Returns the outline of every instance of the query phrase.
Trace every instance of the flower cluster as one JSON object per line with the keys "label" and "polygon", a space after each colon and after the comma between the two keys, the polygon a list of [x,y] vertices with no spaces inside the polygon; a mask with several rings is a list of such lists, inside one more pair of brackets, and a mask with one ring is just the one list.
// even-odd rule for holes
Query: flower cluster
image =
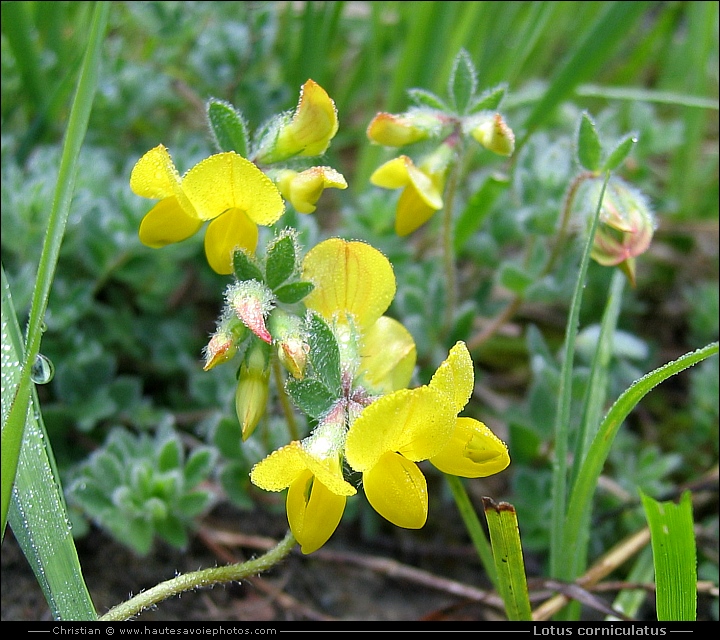
{"label": "flower cluster", "polygon": [[[317,83],[309,79],[302,87],[299,102],[294,112],[278,115],[259,133],[251,161],[242,155],[248,147],[246,128],[240,116],[227,104],[212,100],[208,105],[209,119],[216,141],[231,140],[235,149],[226,149],[199,162],[181,178],[166,147],[159,145],[142,156],[133,169],[130,181],[131,189],[139,196],[159,200],[141,221],[139,234],[142,244],[155,248],[182,241],[197,233],[205,222],[209,222],[204,241],[206,257],[211,268],[219,274],[229,275],[233,272],[232,257],[237,248],[253,253],[258,243],[258,225],[269,226],[277,222],[285,210],[284,197],[301,213],[312,213],[324,189],[329,188],[345,189],[347,185],[343,176],[330,167],[316,166],[301,171],[267,166],[297,158],[315,157],[325,153],[338,128],[337,112],[333,101]],[[222,111],[222,119],[212,118],[218,108]]]}
{"label": "flower cluster", "polygon": [[395,230],[399,236],[406,236],[424,225],[434,214],[445,206],[443,194],[450,168],[459,161],[459,150],[466,139],[470,138],[492,152],[504,156],[510,156],[514,152],[515,141],[513,132],[499,113],[494,110],[502,97],[503,90],[496,89],[481,96],[475,96],[477,82],[475,69],[468,55],[464,53],[457,58],[449,86],[452,103],[448,105],[436,95],[426,92],[417,91],[411,95],[418,104],[399,114],[381,112],[374,117],[367,129],[367,137],[374,144],[398,148],[421,143],[426,150],[415,161],[408,155],[402,154],[386,162],[376,169],[369,179],[373,185],[387,189],[402,190],[396,207]]}
{"label": "flower cluster", "polygon": [[[499,472],[510,463],[506,446],[484,425],[470,417],[458,417],[470,398],[474,384],[473,364],[465,343],[457,343],[428,385],[409,389],[415,363],[415,343],[405,328],[398,322],[384,315],[395,295],[395,280],[391,265],[383,255],[368,244],[332,238],[315,246],[303,261],[303,276],[316,286],[304,301],[308,309],[326,322],[336,340],[339,359],[339,384],[318,416],[318,425],[306,439],[292,442],[269,455],[252,469],[251,482],[268,491],[288,490],[286,504],[289,524],[304,553],[312,553],[326,542],[339,524],[348,498],[357,490],[344,476],[345,465],[362,474],[362,485],[369,503],[382,516],[399,527],[421,528],[427,519],[428,499],[426,480],[417,463],[427,460],[443,472],[466,477],[482,477]],[[334,377],[321,372],[315,379],[312,372],[302,379],[313,385],[297,383],[293,395],[303,407],[310,403],[299,388],[316,394],[320,379]],[[322,369],[323,363],[315,363],[315,369]]]}

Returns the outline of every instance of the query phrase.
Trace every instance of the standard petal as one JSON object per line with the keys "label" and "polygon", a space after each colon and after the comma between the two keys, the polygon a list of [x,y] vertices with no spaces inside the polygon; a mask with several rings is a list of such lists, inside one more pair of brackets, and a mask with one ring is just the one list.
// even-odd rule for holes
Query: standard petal
{"label": "standard petal", "polygon": [[276,143],[278,152],[291,155],[312,156],[320,155],[325,152],[338,129],[337,111],[334,103],[322,87],[312,80],[308,80],[302,87],[299,102],[290,124],[281,129]]}
{"label": "standard petal", "polygon": [[303,554],[310,554],[325,544],[337,527],[342,517],[347,499],[332,492],[309,471],[304,471],[289,487],[286,504],[288,520],[293,535],[300,544]]}
{"label": "standard petal", "polygon": [[450,440],[444,449],[438,454],[428,459],[432,464],[444,473],[469,478],[486,477],[497,473],[505,469],[510,464],[510,459],[506,445],[483,423],[471,418],[462,417],[457,419],[456,427]]}
{"label": "standard petal", "polygon": [[284,203],[276,186],[260,169],[251,162],[233,152],[227,152],[214,155],[200,162],[187,172],[182,181],[182,188],[201,219],[208,220],[215,218],[229,209],[242,209],[255,224],[270,225],[277,221],[284,211]]}
{"label": "standard petal", "polygon": [[360,354],[362,382],[371,392],[378,394],[385,394],[407,387],[410,382],[415,367],[417,354],[416,347],[413,337],[401,323],[387,316],[382,316],[365,332]]}
{"label": "standard petal", "polygon": [[251,482],[257,486],[267,491],[281,491],[289,487],[307,468],[305,454],[299,441],[294,441],[275,451],[254,466],[250,473]]}
{"label": "standard petal", "polygon": [[370,245],[363,242],[353,241],[349,242],[339,238],[331,238],[315,246],[306,256],[303,263],[303,278],[314,283],[316,288],[303,300],[307,307],[316,310],[329,321],[338,312],[348,312],[354,315],[357,323],[362,328],[367,327],[376,321],[388,308],[395,294],[396,286],[394,274],[391,264],[384,255]]}
{"label": "standard petal", "polygon": [[232,209],[227,211],[221,216],[213,220],[208,226],[205,236],[205,251],[208,262],[214,271],[223,275],[230,275],[233,271],[233,253],[238,247],[254,254],[258,239],[258,227],[241,209]]}
{"label": "standard petal", "polygon": [[202,225],[203,221],[188,215],[180,205],[175,197],[168,197],[157,203],[142,219],[139,229],[139,237],[142,243],[153,248],[158,248],[187,239],[196,233]]}
{"label": "standard petal", "polygon": [[369,503],[383,517],[397,526],[410,529],[418,529],[424,526],[427,519],[428,503],[427,484],[424,476],[416,464],[397,453],[390,452],[383,455],[374,466],[363,474],[363,487]]}
{"label": "standard petal", "polygon": [[130,186],[133,192],[142,197],[157,199],[165,198],[176,195],[180,185],[180,177],[168,151],[164,145],[159,145],[149,151],[140,158],[132,170],[130,180]]}
{"label": "standard petal", "polygon": [[355,471],[365,471],[373,467],[384,453],[397,451],[410,460],[417,461],[423,460],[439,453],[451,437],[456,417],[446,395],[429,387],[425,386],[410,390],[403,389],[381,397],[365,408],[348,430],[345,448],[346,460]]}
{"label": "standard petal", "polygon": [[474,386],[474,369],[471,356],[464,342],[459,341],[452,347],[446,360],[438,368],[428,385],[448,395],[452,400],[456,415],[466,406],[472,394]]}

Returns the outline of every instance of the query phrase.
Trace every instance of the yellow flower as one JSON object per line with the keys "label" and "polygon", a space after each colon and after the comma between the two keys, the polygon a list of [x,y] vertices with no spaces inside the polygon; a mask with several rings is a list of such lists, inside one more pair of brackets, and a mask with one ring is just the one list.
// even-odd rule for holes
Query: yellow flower
{"label": "yellow flower", "polygon": [[336,420],[334,416],[320,424],[312,435],[302,441],[294,441],[271,454],[252,468],[250,476],[252,482],[261,488],[270,491],[281,491],[288,487],[286,502],[287,517],[292,533],[300,544],[303,554],[311,553],[321,547],[330,537],[337,527],[343,515],[347,497],[356,494],[355,488],[344,480],[341,465],[341,454],[344,437],[344,415]]}
{"label": "yellow flower", "polygon": [[345,448],[346,460],[353,469],[363,473],[363,485],[368,501],[378,513],[391,522],[405,528],[421,528],[426,522],[428,505],[426,481],[416,462],[427,460],[449,474],[476,477],[498,473],[510,463],[507,448],[483,425],[474,419],[457,417],[470,398],[474,384],[472,360],[464,343],[459,342],[451,350],[447,359],[441,364],[428,385],[411,390],[403,389],[381,397],[368,406],[353,423],[348,432]]}
{"label": "yellow flower", "polygon": [[232,274],[232,255],[235,249],[242,248],[254,253],[258,238],[258,225],[268,226],[277,221],[284,211],[284,204],[279,192],[271,180],[252,163],[234,152],[216,154],[198,163],[181,178],[165,146],[159,145],[142,156],[133,169],[130,180],[131,188],[138,196],[160,200],[143,218],[139,231],[140,240],[149,247],[158,248],[187,239],[196,233],[206,221],[211,221],[205,235],[205,252],[209,265],[219,274]]}
{"label": "yellow flower", "polygon": [[258,162],[269,163],[279,162],[295,156],[313,157],[323,154],[329,146],[338,129],[337,111],[334,102],[320,85],[310,79],[301,88],[299,103],[291,118],[282,118],[272,126],[260,145],[257,155]]}
{"label": "yellow flower", "polygon": [[[442,191],[444,187],[447,161],[436,162],[435,153],[418,168],[407,155],[402,155],[387,162],[377,168],[370,178],[371,183],[379,187],[389,189],[403,189],[397,204],[395,226],[396,233],[402,237],[410,234],[428,221],[434,213],[443,207]],[[446,145],[442,145],[437,149],[445,156]]]}
{"label": "yellow flower", "polygon": [[372,393],[381,393],[405,387],[409,383],[416,361],[416,346],[410,333],[398,322],[384,315],[395,295],[396,285],[392,266],[385,256],[372,246],[363,242],[332,238],[316,245],[306,256],[303,263],[303,278],[314,283],[316,288],[303,300],[307,307],[318,312],[327,321],[334,325],[339,338],[341,353],[346,363],[356,362],[351,373]]}
{"label": "yellow flower", "polygon": [[347,189],[347,184],[343,176],[338,172],[330,167],[322,166],[316,166],[301,172],[297,172],[289,169],[280,170],[276,178],[276,183],[283,197],[290,202],[299,213],[307,214],[312,213],[316,210],[316,205],[325,188]]}

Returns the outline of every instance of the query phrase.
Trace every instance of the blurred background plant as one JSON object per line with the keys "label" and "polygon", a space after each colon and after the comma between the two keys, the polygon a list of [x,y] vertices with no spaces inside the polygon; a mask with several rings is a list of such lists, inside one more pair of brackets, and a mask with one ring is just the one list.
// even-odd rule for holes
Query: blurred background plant
{"label": "blurred background plant", "polygon": [[[560,373],[560,350],[581,247],[571,235],[548,270],[569,185],[581,170],[574,160],[578,121],[587,111],[610,147],[630,131],[638,140],[617,174],[648,196],[658,224],[650,249],[637,261],[636,286],[624,294],[608,381],[610,400],[645,372],[718,337],[718,6],[708,2],[111,2],[97,95],[80,157],[77,182],[45,321],[41,351],[54,365],[54,378],[37,389],[42,413],[78,534],[98,524],[140,553],[150,552],[152,534],[185,549],[194,526],[213,504],[228,502],[242,513],[260,509],[282,512],[281,502],[258,503],[246,476],[250,467],[283,441],[279,413],[265,418],[263,438],[242,443],[234,408],[235,379],[231,370],[202,371],[201,353],[214,324],[226,280],[206,266],[200,237],[155,252],[138,243],[137,230],[148,203],[129,192],[128,179],[135,160],[160,142],[171,148],[180,173],[214,151],[206,124],[205,103],[211,97],[236,105],[254,130],[273,113],[294,108],[299,87],[312,77],[336,102],[341,126],[326,157],[348,180],[348,190],[328,192],[312,217],[288,209],[279,224],[297,228],[305,248],[330,235],[363,239],[385,253],[394,266],[398,291],[390,312],[412,332],[418,347],[417,381],[424,383],[457,338],[467,341],[475,358],[477,389],[471,410],[508,442],[513,463],[505,475],[467,485],[473,501],[486,494],[515,504],[531,571],[543,576],[549,541],[552,428]],[[91,2],[2,2],[2,261],[22,327],[26,319],[60,160],[62,138],[91,19]],[[438,251],[439,215],[406,239],[394,234],[396,195],[370,185],[371,172],[397,152],[367,142],[366,127],[377,112],[401,113],[414,104],[406,92],[414,87],[443,96],[459,49],[465,49],[478,72],[478,92],[503,87],[502,112],[518,143],[510,160],[477,146],[467,159],[468,174],[456,197],[454,241],[459,302],[454,327],[446,333],[437,312],[444,300],[444,272]],[[696,505],[701,576],[717,585],[718,359],[710,359],[649,395],[620,432],[599,486],[590,550],[596,556],[643,524],[638,489],[660,500],[694,485],[716,497]],[[581,311],[572,416],[578,413],[613,269],[591,263]],[[367,541],[392,531],[359,503],[345,513],[344,526],[357,527]],[[462,540],[463,533],[432,519],[417,540]],[[428,473],[433,501],[452,503],[438,477]],[[716,595],[704,615],[718,616]],[[395,531],[398,546],[409,540]]]}

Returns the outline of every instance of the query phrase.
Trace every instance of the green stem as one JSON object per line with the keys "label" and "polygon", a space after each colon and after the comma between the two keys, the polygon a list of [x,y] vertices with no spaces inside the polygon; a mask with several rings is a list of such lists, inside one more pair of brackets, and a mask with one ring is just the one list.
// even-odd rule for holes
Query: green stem
{"label": "green stem", "polygon": [[569,424],[572,392],[572,378],[576,336],[578,329],[580,308],[593,242],[606,187],[611,175],[607,171],[587,239],[572,300],[567,324],[560,381],[559,396],[554,429],[555,440],[553,460],[551,540],[550,559],[550,577],[560,577],[563,572],[563,529],[565,522],[567,481]]}
{"label": "green stem", "polygon": [[272,568],[288,555],[297,542],[289,530],[284,539],[275,547],[262,556],[242,563],[211,568],[183,574],[155,586],[118,605],[99,618],[100,621],[120,621],[127,620],[137,615],[144,610],[182,592],[204,587],[241,580]]}
{"label": "green stem", "polygon": [[273,374],[275,378],[278,396],[287,424],[290,437],[293,441],[300,439],[299,432],[293,409],[286,390],[283,378],[282,369],[280,362],[275,353],[272,358]]}
{"label": "green stem", "polygon": [[452,330],[455,312],[457,293],[454,242],[453,210],[462,163],[458,161],[453,164],[446,186],[444,196],[443,241],[443,251],[445,275],[446,302],[444,329],[448,332]]}

